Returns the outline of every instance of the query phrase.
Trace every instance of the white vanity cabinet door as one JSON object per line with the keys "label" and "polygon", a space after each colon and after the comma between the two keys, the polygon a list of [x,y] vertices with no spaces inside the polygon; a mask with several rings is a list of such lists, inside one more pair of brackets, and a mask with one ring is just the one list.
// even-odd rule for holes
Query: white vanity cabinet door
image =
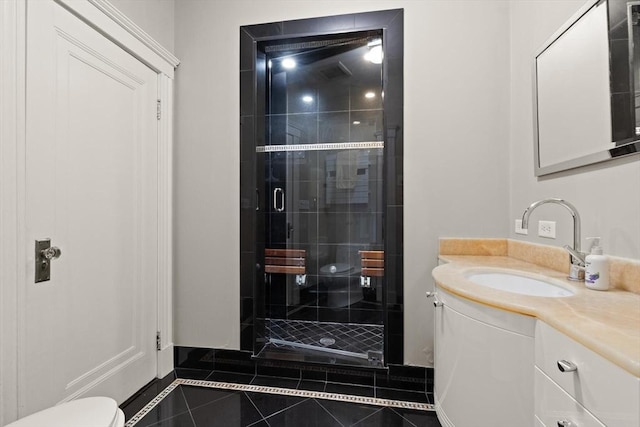
{"label": "white vanity cabinet door", "polygon": [[[474,303],[454,296],[438,288],[437,297],[443,304],[435,310],[435,386],[436,410],[443,427],[461,427],[532,426],[534,417],[533,404],[533,318],[522,316]],[[507,324],[514,326],[531,326],[523,328],[529,335],[504,329]],[[494,317],[498,326],[486,322]]]}
{"label": "white vanity cabinet door", "polygon": [[[540,369],[536,367],[534,380],[535,386],[535,409],[536,419],[540,420],[545,427],[559,427],[561,421],[566,421],[570,422],[569,426],[576,427],[606,427],[600,422],[582,406],[543,373]],[[615,423],[610,426],[617,426]]]}
{"label": "white vanity cabinet door", "polygon": [[[640,427],[640,379],[627,372],[543,322],[537,321],[535,332],[535,365],[570,395],[574,399],[586,408],[602,422],[607,426],[616,427]],[[566,360],[576,365],[576,371],[570,372],[561,372],[556,364],[560,360]]]}

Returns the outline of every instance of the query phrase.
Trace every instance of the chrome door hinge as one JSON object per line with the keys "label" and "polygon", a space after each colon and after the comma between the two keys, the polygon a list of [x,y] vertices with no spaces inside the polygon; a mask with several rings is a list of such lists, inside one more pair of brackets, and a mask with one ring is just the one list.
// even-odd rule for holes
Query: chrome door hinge
{"label": "chrome door hinge", "polygon": [[161,118],[161,101],[159,98],[157,101],[157,120],[160,120]]}
{"label": "chrome door hinge", "polygon": [[161,350],[161,335],[160,331],[157,331],[156,338],[156,350],[159,351]]}

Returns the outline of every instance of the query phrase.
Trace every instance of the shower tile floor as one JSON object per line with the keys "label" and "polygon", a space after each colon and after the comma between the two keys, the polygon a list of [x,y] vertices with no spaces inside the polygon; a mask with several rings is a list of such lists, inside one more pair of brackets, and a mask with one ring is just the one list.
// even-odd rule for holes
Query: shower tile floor
{"label": "shower tile floor", "polygon": [[268,319],[265,323],[266,335],[274,346],[282,345],[299,346],[304,348],[317,350],[349,356],[367,359],[370,352],[375,352],[381,355],[383,351],[384,329],[383,325],[349,324],[277,319]]}
{"label": "shower tile floor", "polygon": [[[270,380],[263,377],[260,385],[247,385],[243,376],[237,383],[230,383],[177,378],[172,374],[158,381],[123,407],[127,421],[127,427],[163,427],[270,426],[274,427],[294,426],[298,427],[311,426],[317,427],[334,426],[410,427],[414,426],[441,427],[434,412],[429,405],[413,402],[403,402],[400,395],[392,394],[384,399],[369,398],[355,395],[308,391],[290,388],[282,388],[277,378],[272,378],[274,386],[265,385]],[[226,376],[226,381],[234,379],[231,374]]]}

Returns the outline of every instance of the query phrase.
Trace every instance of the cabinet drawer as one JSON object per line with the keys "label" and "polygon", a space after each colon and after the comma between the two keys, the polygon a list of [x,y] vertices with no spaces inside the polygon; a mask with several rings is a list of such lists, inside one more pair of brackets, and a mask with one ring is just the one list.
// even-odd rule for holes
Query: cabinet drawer
{"label": "cabinet drawer", "polygon": [[535,412],[537,420],[541,421],[544,426],[549,427],[558,427],[559,422],[565,420],[571,422],[573,426],[588,427],[604,427],[604,425],[549,378],[540,369],[536,367],[534,377],[535,399]]}
{"label": "cabinet drawer", "polygon": [[[640,423],[640,379],[627,372],[541,321],[537,321],[535,332],[535,365],[579,403],[585,407],[606,425],[618,427],[638,427]],[[558,367],[559,360],[565,360],[574,364],[577,370],[570,372],[562,372]]]}

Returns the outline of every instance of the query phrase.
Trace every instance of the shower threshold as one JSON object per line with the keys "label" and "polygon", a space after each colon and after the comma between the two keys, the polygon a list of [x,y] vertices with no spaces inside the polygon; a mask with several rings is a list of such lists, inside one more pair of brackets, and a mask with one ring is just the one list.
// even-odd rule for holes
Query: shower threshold
{"label": "shower threshold", "polygon": [[269,342],[277,346],[280,345],[286,345],[299,348],[310,350],[320,351],[339,355],[343,356],[359,358],[368,360],[368,355],[359,353],[330,348],[322,346],[311,345],[300,343],[270,338]]}
{"label": "shower threshold", "polygon": [[[352,365],[383,366],[383,355],[384,329],[383,325],[356,324],[275,319],[265,319],[267,345],[258,357],[263,357],[268,353],[272,355],[286,355],[290,357],[296,353],[300,353],[303,357],[317,359],[321,362],[326,358],[327,363],[344,363]],[[336,362],[337,358],[343,362]]]}

